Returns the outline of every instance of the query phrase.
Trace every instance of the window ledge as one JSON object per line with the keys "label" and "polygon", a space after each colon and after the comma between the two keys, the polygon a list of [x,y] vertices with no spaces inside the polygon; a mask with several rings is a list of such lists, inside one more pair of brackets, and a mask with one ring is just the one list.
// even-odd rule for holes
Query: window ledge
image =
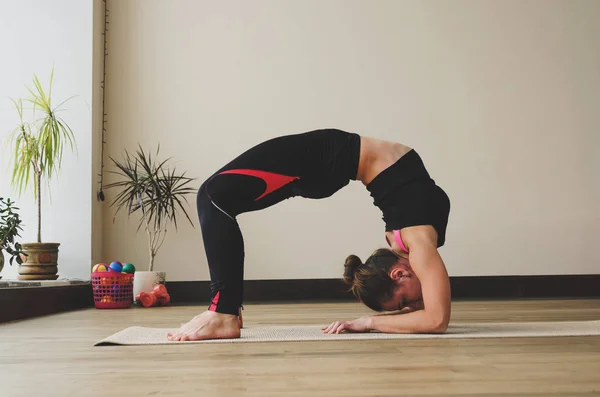
{"label": "window ledge", "polygon": [[1,279],[0,279],[0,289],[13,288],[26,288],[49,287],[59,287],[79,285],[89,285],[91,281],[87,280],[40,280],[36,281],[30,280]]}
{"label": "window ledge", "polygon": [[68,311],[93,307],[93,298],[91,282],[84,280],[55,280],[33,281],[11,280],[0,280],[0,323],[4,322],[31,318]]}

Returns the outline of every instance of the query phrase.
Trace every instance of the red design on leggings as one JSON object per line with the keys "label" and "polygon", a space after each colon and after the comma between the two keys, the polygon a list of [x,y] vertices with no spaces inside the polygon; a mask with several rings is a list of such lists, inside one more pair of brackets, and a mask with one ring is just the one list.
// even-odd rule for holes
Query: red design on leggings
{"label": "red design on leggings", "polygon": [[211,303],[210,308],[209,306],[209,311],[216,311],[216,309],[219,299],[220,295],[220,291],[218,291]]}
{"label": "red design on leggings", "polygon": [[301,179],[298,177],[293,177],[269,172],[265,171],[248,169],[234,169],[221,172],[220,174],[236,174],[252,176],[257,177],[261,179],[265,182],[266,186],[265,191],[258,197],[254,200],[256,201],[264,197],[272,192],[297,179]]}

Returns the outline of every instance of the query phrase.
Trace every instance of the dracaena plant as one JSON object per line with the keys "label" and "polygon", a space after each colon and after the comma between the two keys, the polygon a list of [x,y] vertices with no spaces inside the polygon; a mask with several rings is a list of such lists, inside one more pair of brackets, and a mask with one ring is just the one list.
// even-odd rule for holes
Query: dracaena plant
{"label": "dracaena plant", "polygon": [[120,180],[106,185],[106,188],[116,188],[118,192],[111,203],[111,207],[116,207],[114,218],[120,211],[126,211],[128,216],[136,212],[140,214],[137,230],[143,227],[148,235],[149,262],[148,271],[154,270],[154,260],[166,237],[169,225],[173,224],[177,230],[179,212],[183,213],[191,225],[193,225],[183,203],[187,201],[187,194],[195,193],[196,189],[188,185],[195,179],[184,176],[186,172],[178,173],[175,168],[167,166],[169,159],[158,161],[160,146],[157,147],[155,158],[145,152],[139,143],[138,148],[133,154],[126,150],[122,160],[117,160],[110,158],[117,170],[108,172],[119,176]]}
{"label": "dracaena plant", "polygon": [[64,147],[68,144],[73,150],[75,140],[73,132],[67,123],[59,115],[63,104],[67,102],[69,98],[53,108],[52,97],[52,87],[54,71],[52,69],[48,90],[45,90],[35,74],[33,79],[34,89],[28,88],[29,96],[24,102],[32,106],[32,121],[26,121],[24,115],[23,99],[12,100],[16,108],[20,120],[19,124],[11,133],[7,142],[12,143],[13,147],[13,153],[12,160],[13,166],[11,183],[13,187],[17,188],[19,196],[32,183],[37,206],[37,243],[42,242],[41,235],[41,186],[44,179],[48,184],[51,179],[59,170],[61,165]]}
{"label": "dracaena plant", "polygon": [[22,264],[21,253],[22,255],[21,245],[14,240],[20,236],[20,232],[22,231],[21,220],[17,211],[20,209],[14,206],[15,203],[9,198],[0,197],[0,254],[5,250],[10,256],[9,263],[12,264],[15,259],[18,264]]}

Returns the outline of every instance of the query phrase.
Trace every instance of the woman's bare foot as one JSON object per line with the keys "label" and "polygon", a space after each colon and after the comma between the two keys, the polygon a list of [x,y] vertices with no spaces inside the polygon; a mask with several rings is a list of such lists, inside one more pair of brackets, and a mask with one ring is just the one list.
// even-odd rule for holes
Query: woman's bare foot
{"label": "woman's bare foot", "polygon": [[242,309],[242,308],[239,309],[238,324],[240,329],[244,328],[243,327]]}
{"label": "woman's bare foot", "polygon": [[167,335],[169,341],[189,341],[209,339],[219,339],[240,338],[240,326],[238,317],[234,315],[224,314],[210,311],[206,311],[192,318],[188,323],[183,325],[176,331]]}

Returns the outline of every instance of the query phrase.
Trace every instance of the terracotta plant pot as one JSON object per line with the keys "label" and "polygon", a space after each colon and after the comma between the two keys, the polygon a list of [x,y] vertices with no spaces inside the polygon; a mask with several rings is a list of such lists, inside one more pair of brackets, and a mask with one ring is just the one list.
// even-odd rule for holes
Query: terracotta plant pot
{"label": "terracotta plant pot", "polygon": [[61,243],[22,243],[22,250],[28,256],[22,255],[23,263],[19,266],[18,273],[19,273],[18,280],[56,280],[58,277],[57,273],[58,269],[58,248]]}

